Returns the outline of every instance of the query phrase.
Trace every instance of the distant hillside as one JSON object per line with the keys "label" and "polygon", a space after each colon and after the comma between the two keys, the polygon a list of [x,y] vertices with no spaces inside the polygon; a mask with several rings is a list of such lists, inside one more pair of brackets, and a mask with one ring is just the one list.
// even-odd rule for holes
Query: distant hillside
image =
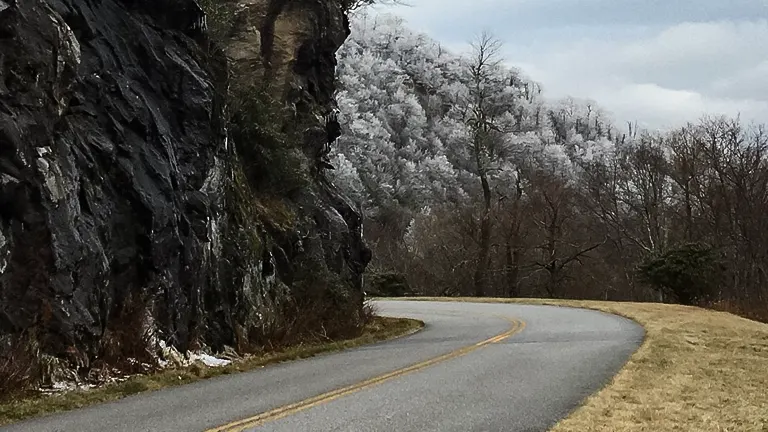
{"label": "distant hillside", "polygon": [[[476,191],[475,165],[465,143],[469,133],[465,122],[470,82],[468,71],[471,60],[457,56],[443,49],[437,41],[408,29],[400,18],[393,16],[363,17],[352,21],[352,35],[339,51],[338,86],[338,101],[343,116],[344,134],[338,142],[340,151],[335,161],[338,166],[337,180],[375,212],[394,205],[416,210],[426,205],[448,199],[456,201],[464,200]],[[498,159],[494,178],[514,178],[515,159],[519,149],[548,154],[556,161],[566,153],[578,158],[589,157],[613,145],[607,139],[611,127],[598,107],[568,99],[556,105],[547,105],[542,97],[541,86],[518,71],[499,66],[493,72],[502,83],[499,103],[508,105],[502,119],[508,132],[497,150],[504,156]]]}
{"label": "distant hillside", "polygon": [[344,132],[333,149],[334,181],[363,206],[367,213],[365,233],[374,250],[374,269],[404,273],[417,291],[426,294],[482,294],[677,301],[685,303],[744,304],[768,297],[768,221],[757,216],[768,210],[768,169],[766,165],[766,135],[761,127],[744,125],[727,118],[709,119],[663,135],[639,131],[631,125],[618,129],[594,102],[569,99],[551,103],[544,100],[542,86],[519,71],[504,67],[500,57],[491,55],[499,42],[486,38],[485,54],[454,55],[426,36],[411,30],[397,16],[358,16],[352,23],[352,34],[339,51],[338,100]]}

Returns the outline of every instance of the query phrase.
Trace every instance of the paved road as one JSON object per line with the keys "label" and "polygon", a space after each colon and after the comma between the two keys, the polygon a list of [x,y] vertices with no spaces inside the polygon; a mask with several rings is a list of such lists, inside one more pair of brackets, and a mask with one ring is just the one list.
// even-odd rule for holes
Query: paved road
{"label": "paved road", "polygon": [[[126,398],[121,401],[17,424],[2,430],[38,432],[53,431],[168,431],[241,430],[286,432],[449,431],[545,431],[611,378],[640,344],[644,334],[642,328],[629,320],[593,311],[541,306],[492,304],[388,301],[377,303],[382,315],[415,317],[428,323],[426,329],[402,339],[300,361],[269,366],[253,372],[220,377],[184,386]],[[230,428],[214,429],[228,423]]]}

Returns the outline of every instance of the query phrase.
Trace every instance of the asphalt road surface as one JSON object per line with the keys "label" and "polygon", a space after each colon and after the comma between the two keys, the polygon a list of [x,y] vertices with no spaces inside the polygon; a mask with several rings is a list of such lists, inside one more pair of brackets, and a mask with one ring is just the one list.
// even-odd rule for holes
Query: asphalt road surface
{"label": "asphalt road surface", "polygon": [[16,424],[0,430],[37,432],[54,431],[90,432],[94,431],[171,431],[388,432],[545,431],[572,410],[587,396],[603,387],[643,341],[644,329],[630,320],[598,312],[578,309],[527,305],[429,302],[377,301],[381,315],[418,318],[427,324],[423,330],[400,339],[304,360],[268,366],[252,372],[220,377],[170,389],[138,395],[114,402]]}

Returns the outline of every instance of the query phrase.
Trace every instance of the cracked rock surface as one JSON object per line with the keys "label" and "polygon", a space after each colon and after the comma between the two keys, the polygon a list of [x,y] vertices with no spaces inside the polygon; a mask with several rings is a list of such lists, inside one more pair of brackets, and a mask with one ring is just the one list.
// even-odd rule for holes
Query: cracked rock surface
{"label": "cracked rock surface", "polygon": [[[111,324],[122,317],[127,305],[138,301],[146,313],[141,322],[154,328],[163,339],[183,351],[198,341],[217,349],[237,345],[242,332],[282,318],[281,300],[292,295],[292,278],[303,271],[301,255],[318,257],[324,268],[343,280],[344,294],[361,304],[361,275],[371,255],[361,240],[361,218],[354,206],[318,175],[307,188],[284,199],[297,221],[289,228],[241,226],[232,217],[226,191],[232,184],[233,144],[228,142],[220,89],[226,80],[228,65],[222,52],[211,49],[201,28],[200,7],[192,0],[26,0],[19,2],[0,0],[0,337],[34,333],[43,351],[58,357],[75,356],[88,362],[98,357]],[[272,1],[246,2],[257,30],[247,29],[261,49],[245,52],[231,65],[241,73],[261,74],[276,83],[280,100],[294,107],[303,124],[309,124],[302,146],[308,156],[328,138],[315,132],[326,127],[319,115],[333,109],[334,52],[347,36],[346,19],[335,0]],[[259,240],[245,246],[239,239],[255,232]],[[251,71],[242,68],[255,63],[248,56],[258,55],[260,64]]]}

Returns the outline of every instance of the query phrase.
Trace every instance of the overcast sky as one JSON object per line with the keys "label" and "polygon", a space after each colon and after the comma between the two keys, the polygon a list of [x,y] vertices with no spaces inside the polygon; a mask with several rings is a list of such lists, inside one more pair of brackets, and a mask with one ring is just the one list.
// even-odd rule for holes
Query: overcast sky
{"label": "overcast sky", "polygon": [[571,96],[592,99],[611,113],[617,122],[634,120],[653,128],[665,128],[696,120],[705,113],[741,115],[743,119],[768,123],[768,0],[407,0],[411,7],[377,7],[378,11],[394,13],[405,18],[414,29],[422,31],[456,51],[466,49],[466,42],[482,30],[488,30],[504,42],[504,55],[508,63],[518,67],[543,86],[549,97]]}

